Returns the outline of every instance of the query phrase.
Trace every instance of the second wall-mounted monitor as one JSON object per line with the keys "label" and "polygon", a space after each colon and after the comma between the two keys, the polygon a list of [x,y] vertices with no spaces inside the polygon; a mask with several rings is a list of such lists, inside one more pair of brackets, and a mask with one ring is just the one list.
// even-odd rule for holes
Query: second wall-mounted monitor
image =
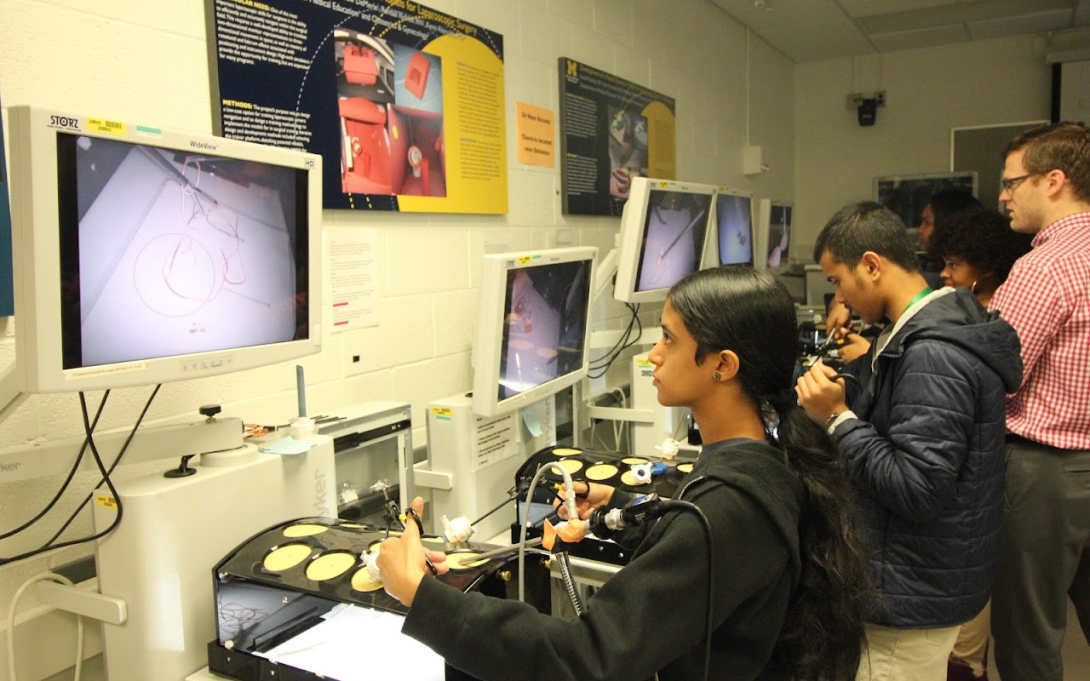
{"label": "second wall-mounted monitor", "polygon": [[528,252],[486,255],[483,263],[476,334],[473,350],[474,375],[473,390],[473,411],[480,416],[497,416],[526,406],[571,386],[586,375],[589,361],[590,293],[597,253],[593,246]]}
{"label": "second wall-mounted monitor", "polygon": [[703,261],[716,187],[709,185],[633,177],[628,199],[622,212],[618,267],[614,295],[616,299],[627,303],[660,302],[664,300],[671,286],[700,267]]}
{"label": "second wall-mounted monitor", "polygon": [[790,266],[790,246],[794,235],[793,226],[793,203],[762,198],[759,205],[757,227],[757,249],[755,266],[781,272]]}
{"label": "second wall-mounted monitor", "polygon": [[720,188],[715,197],[715,214],[717,258],[718,265],[754,265],[754,233],[752,215],[752,198],[750,193]]}

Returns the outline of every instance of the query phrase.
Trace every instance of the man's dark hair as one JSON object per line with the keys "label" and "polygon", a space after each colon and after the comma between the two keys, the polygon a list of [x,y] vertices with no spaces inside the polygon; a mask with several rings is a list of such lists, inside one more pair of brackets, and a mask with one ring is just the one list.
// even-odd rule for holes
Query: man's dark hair
{"label": "man's dark hair", "polygon": [[1083,123],[1065,121],[1031,129],[1020,134],[1011,141],[1003,152],[1003,159],[1017,151],[1025,149],[1022,164],[1028,173],[1042,175],[1056,169],[1063,171],[1078,198],[1085,201],[1090,200],[1090,129]]}
{"label": "man's dark hair", "polygon": [[815,262],[820,261],[822,254],[828,251],[835,262],[854,267],[860,262],[865,252],[872,251],[884,257],[894,264],[909,272],[918,272],[919,268],[913,245],[901,219],[889,209],[876,202],[866,201],[848,205],[836,213],[823,228],[816,241],[813,254]]}

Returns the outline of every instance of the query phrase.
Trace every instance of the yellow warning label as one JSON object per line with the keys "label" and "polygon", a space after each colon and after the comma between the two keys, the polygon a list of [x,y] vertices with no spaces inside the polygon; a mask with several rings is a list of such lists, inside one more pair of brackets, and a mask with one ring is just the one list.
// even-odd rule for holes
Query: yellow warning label
{"label": "yellow warning label", "polygon": [[117,501],[113,496],[103,495],[96,495],[96,504],[102,508],[113,509],[117,509]]}
{"label": "yellow warning label", "polygon": [[529,264],[532,260],[532,256],[520,256],[518,259],[518,265],[524,265]]}
{"label": "yellow warning label", "polygon": [[453,410],[451,408],[437,407],[433,407],[432,410],[433,415],[440,418],[452,418],[453,414]]}

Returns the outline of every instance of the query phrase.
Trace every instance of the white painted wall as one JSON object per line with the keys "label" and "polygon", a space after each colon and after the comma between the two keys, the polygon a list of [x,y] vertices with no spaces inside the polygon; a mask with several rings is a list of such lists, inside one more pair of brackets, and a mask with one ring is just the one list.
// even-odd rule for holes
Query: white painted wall
{"label": "white painted wall", "polygon": [[[793,256],[804,262],[812,262],[812,245],[820,229],[837,210],[850,202],[872,199],[872,180],[876,176],[950,171],[951,128],[1049,119],[1051,69],[1044,61],[1045,45],[1041,38],[1022,37],[895,52],[873,57],[836,59],[795,66],[795,174],[797,223],[801,228]],[[855,111],[847,109],[848,93],[886,91],[886,106],[879,109],[874,127],[859,127]],[[996,172],[1002,168],[997,157]]]}
{"label": "white painted wall", "polygon": [[[331,413],[341,406],[369,400],[402,400],[413,404],[414,440],[422,443],[426,402],[471,388],[470,348],[481,253],[487,244],[503,243],[517,249],[555,246],[560,230],[571,230],[574,243],[611,248],[618,220],[562,216],[559,197],[559,171],[523,166],[515,162],[513,102],[522,101],[557,110],[557,58],[568,56],[672,96],[677,100],[679,179],[750,189],[758,196],[793,197],[795,174],[794,65],[705,0],[429,0],[426,5],[502,33],[505,40],[510,209],[506,216],[479,216],[324,213],[327,226],[377,229],[380,259],[380,327],[331,337],[320,355],[303,360],[309,385],[308,406],[313,413]],[[4,105],[37,104],[123,120],[140,120],[163,127],[211,131],[211,112],[203,0],[0,0],[0,98]],[[147,418],[152,422],[195,416],[198,405],[217,401],[226,414],[257,422],[283,422],[295,407],[293,366],[282,365],[224,377],[165,385]],[[75,395],[31,397],[0,425],[0,447],[77,435],[82,429]],[[0,484],[0,533],[33,516],[57,488],[61,480],[45,479],[23,484]],[[149,391],[129,388],[113,394],[100,428],[117,428],[132,423]],[[0,613],[6,613],[14,590],[27,577],[45,569],[52,559],[38,558],[0,568]],[[747,142],[764,146],[770,172],[754,179],[741,176],[741,146]],[[10,556],[37,546],[49,534],[42,529],[0,541],[0,556]],[[55,528],[94,482],[85,479],[41,525]],[[12,319],[0,319],[0,369],[9,366],[14,355]],[[56,632],[46,646],[63,658],[71,635]],[[611,304],[597,313],[599,326],[611,323],[621,312]],[[75,524],[71,537],[89,532],[90,520]],[[19,608],[26,614],[35,603],[31,596]],[[67,552],[66,558],[88,553],[89,548]],[[353,353],[365,358],[358,365],[348,362]]]}

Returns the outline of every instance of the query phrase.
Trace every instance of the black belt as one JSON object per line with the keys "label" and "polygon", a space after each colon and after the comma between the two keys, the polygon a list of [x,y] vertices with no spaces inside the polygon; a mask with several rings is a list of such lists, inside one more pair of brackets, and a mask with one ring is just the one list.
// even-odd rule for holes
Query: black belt
{"label": "black belt", "polygon": [[1013,433],[1006,434],[1006,444],[1011,445],[1016,445],[1024,447],[1029,447],[1041,449],[1054,450],[1061,453],[1072,450],[1066,450],[1050,445],[1035,441]]}

